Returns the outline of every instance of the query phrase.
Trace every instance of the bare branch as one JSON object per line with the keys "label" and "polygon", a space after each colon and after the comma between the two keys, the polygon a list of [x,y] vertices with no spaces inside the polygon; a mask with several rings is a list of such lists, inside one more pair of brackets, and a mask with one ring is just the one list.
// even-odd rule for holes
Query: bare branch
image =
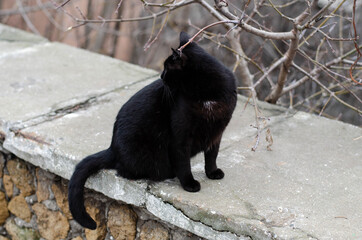
{"label": "bare branch", "polygon": [[287,16],[280,12],[278,8],[273,4],[271,0],[268,0],[268,1],[273,8],[281,17],[286,19],[292,22],[294,21],[294,19]]}
{"label": "bare branch", "polygon": [[294,24],[294,28],[292,31],[295,36],[295,38],[291,40],[291,42],[287,51],[285,55],[285,60],[282,65],[279,73],[277,85],[273,88],[271,93],[265,98],[265,101],[272,103],[276,103],[276,102],[279,98],[281,96],[286,79],[289,72],[289,69],[292,64],[294,58],[298,49],[299,36],[298,38],[299,33],[297,27],[309,14],[311,6],[309,5],[298,17],[293,20]]}
{"label": "bare branch", "polygon": [[228,20],[223,20],[221,21],[215,22],[206,26],[201,29],[183,45],[177,49],[181,52],[182,52],[183,49],[188,45],[193,42],[195,38],[207,29],[214,26],[221,24],[228,23],[232,23],[232,21]]}
{"label": "bare branch", "polygon": [[263,38],[279,40],[290,40],[295,39],[296,35],[292,32],[294,31],[284,32],[271,32],[258,29],[251,26],[242,21],[240,21],[239,24],[239,26],[248,32]]}
{"label": "bare branch", "polygon": [[183,7],[190,4],[195,3],[195,0],[191,0],[187,1],[183,1],[178,4],[173,5],[173,6],[154,14],[148,16],[136,18],[132,18],[124,19],[123,18],[117,19],[106,19],[102,20],[92,19],[83,19],[75,18],[76,22],[85,25],[83,24],[92,23],[101,23],[122,22],[126,22],[143,21],[153,19],[156,17],[161,16],[168,13],[169,11],[173,11],[181,7]]}
{"label": "bare branch", "polygon": [[145,45],[144,48],[144,51],[147,51],[151,46],[158,38],[164,27],[168,19],[169,13],[170,12],[168,12],[164,19],[164,20],[157,34],[153,40],[151,42],[152,33],[149,40]]}
{"label": "bare branch", "polygon": [[[314,68],[309,74],[312,76],[316,77],[319,73],[329,67],[342,61],[349,56],[355,52],[356,52],[356,49],[352,49],[352,50],[348,52],[342,56],[334,59],[325,64],[325,65]],[[309,75],[306,75],[299,80],[292,84],[288,86],[283,89],[282,94],[283,95],[288,92],[300,86],[308,80],[309,80]],[[292,65],[297,69],[302,72],[304,73],[307,71],[305,71],[297,65],[293,63]],[[362,49],[362,45],[358,47]]]}
{"label": "bare branch", "polygon": [[330,89],[320,82],[320,81],[310,74],[302,69],[300,69],[300,71],[304,71],[302,72],[315,82],[322,88],[329,93],[331,97],[332,97],[345,106],[355,111],[360,114],[362,114],[362,110],[359,109],[347,103],[338,97],[337,97],[335,93],[330,90]]}
{"label": "bare branch", "polygon": [[33,24],[27,15],[24,9],[24,7],[21,0],[16,0],[16,3],[19,9],[21,15],[24,20],[29,28],[32,32],[38,35],[42,35],[40,33]]}
{"label": "bare branch", "polygon": [[21,14],[21,10],[23,13],[38,12],[36,11],[52,8],[55,6],[52,3],[48,2],[47,3],[35,5],[33,6],[25,6],[20,10],[19,8],[9,9],[0,9],[0,16],[8,16],[12,15]]}
{"label": "bare branch", "polygon": [[[258,29],[248,24],[241,19],[239,19],[228,10],[226,5],[221,1],[219,0],[215,0],[216,6],[215,4],[216,9],[224,15],[226,17],[223,17],[218,13],[215,13],[215,9],[211,8],[211,7],[208,3],[203,0],[197,0],[200,4],[209,10],[215,16],[220,20],[225,20],[225,18],[229,19],[234,21],[226,22],[224,23],[231,23],[236,24],[243,29],[248,32],[263,38],[272,39],[285,40],[289,40],[294,38],[295,36],[292,31],[288,32],[272,32]],[[228,29],[234,25],[228,25]]]}
{"label": "bare branch", "polygon": [[358,54],[356,59],[354,63],[351,66],[349,71],[350,77],[352,81],[359,85],[362,85],[362,82],[358,82],[353,76],[352,72],[359,60],[362,56],[362,55],[361,51],[360,51],[356,41],[357,37],[357,33],[355,21],[355,16],[356,0],[354,0],[353,9],[353,15],[352,19],[353,19],[352,25],[353,23],[353,28],[355,37],[354,44],[356,50]]}

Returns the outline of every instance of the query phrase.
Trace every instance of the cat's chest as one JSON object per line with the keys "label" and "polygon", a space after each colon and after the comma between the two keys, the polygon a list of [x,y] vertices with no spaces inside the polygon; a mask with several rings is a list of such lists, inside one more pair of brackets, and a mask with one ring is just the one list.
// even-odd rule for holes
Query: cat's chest
{"label": "cat's chest", "polygon": [[217,104],[218,106],[218,102],[214,101],[206,101],[201,103],[202,107],[201,105],[202,110],[208,112],[212,113],[214,109],[218,107]]}
{"label": "cat's chest", "polygon": [[196,116],[202,119],[209,121],[214,121],[219,119],[224,118],[229,115],[229,109],[226,103],[222,102],[214,101],[201,101],[194,104],[193,105],[193,111]]}

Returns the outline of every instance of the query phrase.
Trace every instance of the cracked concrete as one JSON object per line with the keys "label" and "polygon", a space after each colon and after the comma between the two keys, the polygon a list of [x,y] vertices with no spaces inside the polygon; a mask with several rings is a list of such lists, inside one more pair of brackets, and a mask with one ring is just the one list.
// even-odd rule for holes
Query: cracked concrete
{"label": "cracked concrete", "polygon": [[[226,173],[224,180],[208,180],[204,174],[203,155],[198,155],[192,161],[192,171],[203,187],[199,193],[184,192],[176,179],[158,183],[147,181],[131,181],[115,176],[114,171],[102,171],[88,180],[86,186],[117,200],[143,207],[160,219],[208,239],[362,239],[362,193],[361,128],[300,112],[295,112],[264,103],[258,103],[265,117],[270,119],[267,123],[274,139],[272,151],[268,151],[264,131],[256,153],[251,151],[255,135],[253,106],[248,104],[244,110],[246,99],[240,97],[233,118],[224,135],[217,163]],[[158,73],[110,58],[60,44],[50,42],[27,33],[0,25],[0,70],[6,69],[0,76],[0,150],[10,152],[29,162],[69,180],[76,163],[86,156],[106,148],[110,143],[114,119],[120,107],[137,91],[157,78]]]}

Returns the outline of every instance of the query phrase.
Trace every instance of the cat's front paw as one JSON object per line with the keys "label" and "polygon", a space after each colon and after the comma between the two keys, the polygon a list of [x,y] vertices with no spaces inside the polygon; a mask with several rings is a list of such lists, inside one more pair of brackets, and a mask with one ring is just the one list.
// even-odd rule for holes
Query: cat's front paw
{"label": "cat's front paw", "polygon": [[201,187],[199,182],[193,179],[192,181],[188,181],[187,183],[182,184],[183,189],[189,192],[197,192],[199,191]]}
{"label": "cat's front paw", "polygon": [[220,169],[219,168],[211,172],[206,172],[207,177],[210,179],[222,179],[224,176],[224,172]]}

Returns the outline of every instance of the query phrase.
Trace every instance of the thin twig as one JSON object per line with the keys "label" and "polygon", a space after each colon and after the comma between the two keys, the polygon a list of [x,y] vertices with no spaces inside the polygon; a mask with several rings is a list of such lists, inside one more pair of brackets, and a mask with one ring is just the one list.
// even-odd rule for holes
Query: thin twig
{"label": "thin twig", "polygon": [[360,114],[362,114],[362,110],[359,109],[347,103],[338,97],[337,97],[335,93],[333,92],[327,87],[320,82],[320,81],[310,74],[302,69],[298,69],[301,71],[311,79],[315,82],[322,88],[329,93],[332,97],[345,106],[355,111]]}
{"label": "thin twig", "polygon": [[157,34],[153,40],[152,41],[148,41],[145,45],[144,47],[144,51],[147,51],[151,46],[158,38],[164,27],[167,22],[169,14],[169,12],[168,12],[165,17],[163,22]]}
{"label": "thin twig", "polygon": [[122,4],[123,0],[120,0],[115,11],[115,14],[118,15],[119,10]]}
{"label": "thin twig", "polygon": [[3,17],[19,14],[21,14],[21,10],[24,13],[38,12],[37,11],[46,9],[53,8],[53,4],[49,2],[46,2],[48,3],[33,5],[35,6],[24,6],[23,9],[20,10],[19,8],[9,9],[0,9],[0,16]]}
{"label": "thin twig", "polygon": [[157,13],[147,16],[135,18],[131,18],[125,19],[126,18],[114,19],[103,19],[105,20],[89,19],[85,20],[83,19],[75,18],[76,22],[79,23],[87,24],[88,23],[102,23],[121,22],[126,22],[143,21],[153,19],[154,19],[155,15],[156,17],[161,16],[168,13],[169,11],[173,11],[181,7],[183,7],[190,4],[195,3],[195,0],[190,0],[188,1],[184,1],[178,4],[176,4],[169,8],[161,11]]}
{"label": "thin twig", "polygon": [[41,35],[39,31],[37,29],[33,24],[27,15],[24,9],[24,7],[22,3],[22,0],[16,0],[16,3],[19,9],[21,15],[24,20],[29,28],[32,32],[38,35]]}
{"label": "thin twig", "polygon": [[56,7],[56,9],[63,8],[66,4],[70,2],[72,0],[65,0],[63,3]]}
{"label": "thin twig", "polygon": [[208,25],[199,30],[196,34],[191,37],[185,44],[178,48],[178,51],[182,52],[183,49],[188,45],[193,42],[195,38],[207,29],[214,26],[221,24],[228,23],[233,23],[233,21],[229,20],[223,20],[221,21],[215,22]]}
{"label": "thin twig", "polygon": [[271,0],[268,0],[269,3],[272,7],[281,17],[286,19],[292,22],[294,21],[294,19],[287,16],[280,12],[280,10],[273,4]]}
{"label": "thin twig", "polygon": [[362,82],[359,82],[354,78],[352,73],[357,63],[362,56],[362,54],[359,48],[356,40],[358,36],[357,37],[357,33],[355,21],[355,16],[356,0],[354,0],[352,18],[353,19],[352,22],[355,38],[354,43],[355,48],[357,51],[357,57],[355,61],[351,66],[349,71],[350,77],[352,81],[359,85],[362,85]]}

